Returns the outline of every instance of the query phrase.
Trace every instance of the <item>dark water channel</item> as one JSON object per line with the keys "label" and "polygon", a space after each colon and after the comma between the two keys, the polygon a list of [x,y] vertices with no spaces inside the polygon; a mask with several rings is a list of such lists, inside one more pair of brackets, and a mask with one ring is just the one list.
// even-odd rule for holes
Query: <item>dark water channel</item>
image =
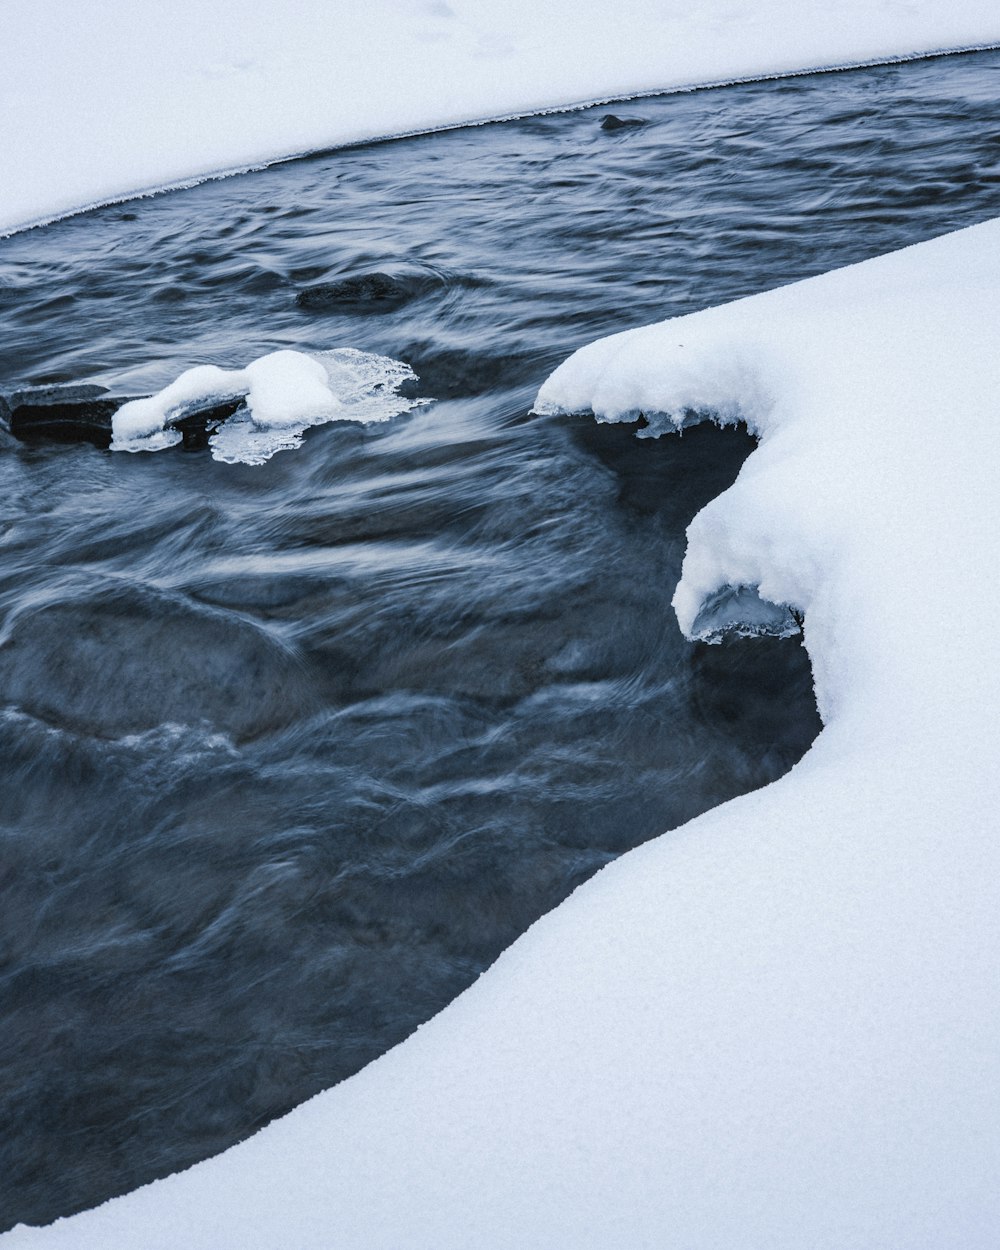
{"label": "dark water channel", "polygon": [[681,638],[669,607],[691,515],[732,480],[752,444],[740,433],[703,428],[655,442],[589,420],[528,417],[536,386],[570,350],[596,336],[788,282],[1000,214],[1000,55],[976,55],[646,100],[613,109],[645,125],[602,130],[603,108],[358,148],[87,215],[0,243],[0,388],[95,380],[131,393],[152,390],[196,362],[236,366],[275,348],[355,347],[409,362],[433,403],[379,426],[325,425],[260,467],[223,464],[196,450],[138,455],[0,437],[0,1205],[3,1226],[63,1215],[218,1151],[393,1045],[468,984],[531,922],[621,851],[788,770],[818,732],[807,661],[796,639],[692,647]]}

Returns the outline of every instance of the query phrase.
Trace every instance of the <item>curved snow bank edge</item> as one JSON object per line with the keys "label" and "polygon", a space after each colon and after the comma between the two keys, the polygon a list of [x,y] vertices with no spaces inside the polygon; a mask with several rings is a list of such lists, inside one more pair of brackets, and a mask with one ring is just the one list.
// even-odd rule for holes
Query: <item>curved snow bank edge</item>
{"label": "curved snow bank edge", "polygon": [[639,408],[674,418],[715,409],[749,421],[761,440],[734,485],[694,519],[677,607],[684,624],[712,586],[742,582],[801,606],[827,728],[798,766],[776,784],[726,804],[616,860],[520,938],[474,986],[392,1052],[221,1156],[72,1219],[8,1234],[3,1245],[101,1250],[330,1250],[425,1250],[659,1247],[809,1250],[994,1250],[1000,1219],[1000,1018],[995,1007],[1000,935],[996,706],[1000,703],[1000,603],[997,480],[1000,451],[1000,219],[806,282],[597,342],[569,359],[541,389],[539,407],[592,410],[607,420]]}
{"label": "curved snow bank edge", "polygon": [[408,128],[383,130],[352,126],[351,133],[339,138],[332,130],[329,140],[314,146],[265,153],[256,159],[192,171],[190,175],[125,188],[51,212],[0,224],[0,239],[113,205],[123,204],[250,173],[334,151],[466,128],[501,123],[657,97],[811,75],[843,72],[1000,49],[1000,41],[991,40],[825,64],[818,63],[794,69],[750,73],[625,91],[502,112],[474,115],[462,120],[420,121]]}
{"label": "curved snow bank edge", "polygon": [[[928,577],[911,550],[902,558],[912,583],[900,586],[900,573],[868,550],[913,511],[913,493],[930,500],[940,487],[912,476],[935,453],[944,464],[955,460],[955,449],[941,445],[944,412],[985,413],[996,397],[983,386],[984,363],[996,359],[995,334],[974,320],[995,315],[1000,268],[988,249],[999,238],[998,222],[990,223],[735,303],[600,340],[582,349],[556,370],[540,390],[535,411],[592,412],[599,420],[622,421],[645,415],[653,436],[700,419],[745,423],[761,441],[734,485],[696,516],[688,532],[688,549],[674,604],[682,630],[692,636],[701,607],[727,587],[756,586],[762,598],[803,612],[824,721],[844,696],[845,679],[859,676],[890,619]],[[872,670],[899,671],[900,694],[909,677],[897,659],[880,655]],[[859,627],[858,654],[847,663],[842,655],[851,628]],[[911,519],[915,537],[927,530],[926,510]],[[877,607],[883,621],[867,618]]]}

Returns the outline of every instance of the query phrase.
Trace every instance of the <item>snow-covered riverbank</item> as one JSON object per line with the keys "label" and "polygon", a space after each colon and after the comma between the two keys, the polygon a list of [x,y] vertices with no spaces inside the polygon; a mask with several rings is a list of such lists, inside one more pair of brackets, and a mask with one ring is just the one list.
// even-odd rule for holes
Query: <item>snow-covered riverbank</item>
{"label": "snow-covered riverbank", "polygon": [[1000,43],[1000,15],[991,0],[827,0],[821,5],[790,0],[705,1],[697,5],[641,0],[582,5],[564,0],[381,0],[373,4],[334,5],[305,0],[275,8],[243,0],[228,0],[209,6],[178,0],[138,9],[126,0],[8,0],[3,13],[4,66],[0,81],[1,234],[94,205],[257,165],[329,146],[616,97],[802,70],[864,63]]}
{"label": "snow-covered riverbank", "polygon": [[745,420],[762,438],[735,485],[695,519],[676,607],[686,629],[703,600],[724,584],[759,585],[764,596],[802,610],[826,730],[791,774],[617,860],[520,939],[477,985],[395,1051],[221,1157],[67,1222],[7,1236],[9,1247],[380,1247],[687,1247],[988,1250],[1000,1225],[999,1023],[994,1002],[1000,941],[995,710],[1000,694],[1000,653],[989,624],[1000,609],[996,507],[1000,436],[1000,224],[993,222],[818,278],[597,343],[574,356],[542,387],[540,405],[603,416],[701,411]]}

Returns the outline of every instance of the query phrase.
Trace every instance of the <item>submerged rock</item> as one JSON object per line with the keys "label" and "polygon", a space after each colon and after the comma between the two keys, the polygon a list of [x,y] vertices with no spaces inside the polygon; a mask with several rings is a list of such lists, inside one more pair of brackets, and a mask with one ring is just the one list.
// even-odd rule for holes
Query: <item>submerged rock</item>
{"label": "submerged rock", "polygon": [[639,128],[646,125],[646,120],[642,118],[630,117],[622,117],[611,114],[606,114],[601,121],[600,128],[604,131],[615,131],[623,129]]}
{"label": "submerged rock", "polygon": [[374,312],[386,312],[395,310],[427,289],[429,282],[425,276],[395,276],[378,271],[309,286],[299,291],[295,301],[301,309],[313,312],[334,312],[353,309]]}
{"label": "submerged rock", "polygon": [[210,608],[143,586],[115,584],[23,614],[0,649],[0,676],[5,700],[48,724],[101,737],[115,737],[169,723],[210,726],[240,739],[253,737],[297,718],[311,705],[314,694],[297,657],[267,631],[239,615]]}

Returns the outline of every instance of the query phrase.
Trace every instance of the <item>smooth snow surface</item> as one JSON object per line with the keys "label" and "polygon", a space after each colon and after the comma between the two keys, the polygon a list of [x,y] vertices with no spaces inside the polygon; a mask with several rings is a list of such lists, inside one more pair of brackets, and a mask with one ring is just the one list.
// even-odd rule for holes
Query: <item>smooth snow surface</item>
{"label": "smooth snow surface", "polygon": [[0,234],[102,203],[335,145],[584,102],[807,69],[854,64],[1000,42],[1000,13],[994,0],[746,0],[625,0],[581,5],[578,0],[377,0],[373,3],[296,0],[274,5],[252,0],[170,0],[138,7],[129,0],[4,0],[2,18]]}
{"label": "smooth snow surface", "polygon": [[721,1250],[995,1250],[1000,1222],[1000,853],[995,715],[1000,695],[998,480],[1000,455],[1000,222],[992,222],[847,269],[591,345],[573,357],[544,385],[538,406],[618,417],[641,409],[666,427],[697,412],[747,421],[762,439],[735,484],[695,518],[676,604],[683,629],[719,587],[741,584],[802,610],[826,729],[797,768],[769,788],[736,800],[614,862],[522,937],[474,987],[392,1053],[217,1159],[43,1231],[14,1230],[2,1245],[100,1250],[311,1248],[463,1250],[468,1247]]}
{"label": "smooth snow surface", "polygon": [[243,398],[246,405],[214,432],[209,443],[214,458],[228,463],[262,464],[278,451],[298,447],[306,428],[337,419],[365,423],[384,421],[426,401],[402,398],[396,388],[416,377],[407,364],[349,348],[311,355],[286,348],[260,357],[241,370],[229,370],[210,365],[194,366],[154,396],[128,401],[114,414],[112,451],[158,451],[181,442],[182,435],[174,424],[197,407]]}

